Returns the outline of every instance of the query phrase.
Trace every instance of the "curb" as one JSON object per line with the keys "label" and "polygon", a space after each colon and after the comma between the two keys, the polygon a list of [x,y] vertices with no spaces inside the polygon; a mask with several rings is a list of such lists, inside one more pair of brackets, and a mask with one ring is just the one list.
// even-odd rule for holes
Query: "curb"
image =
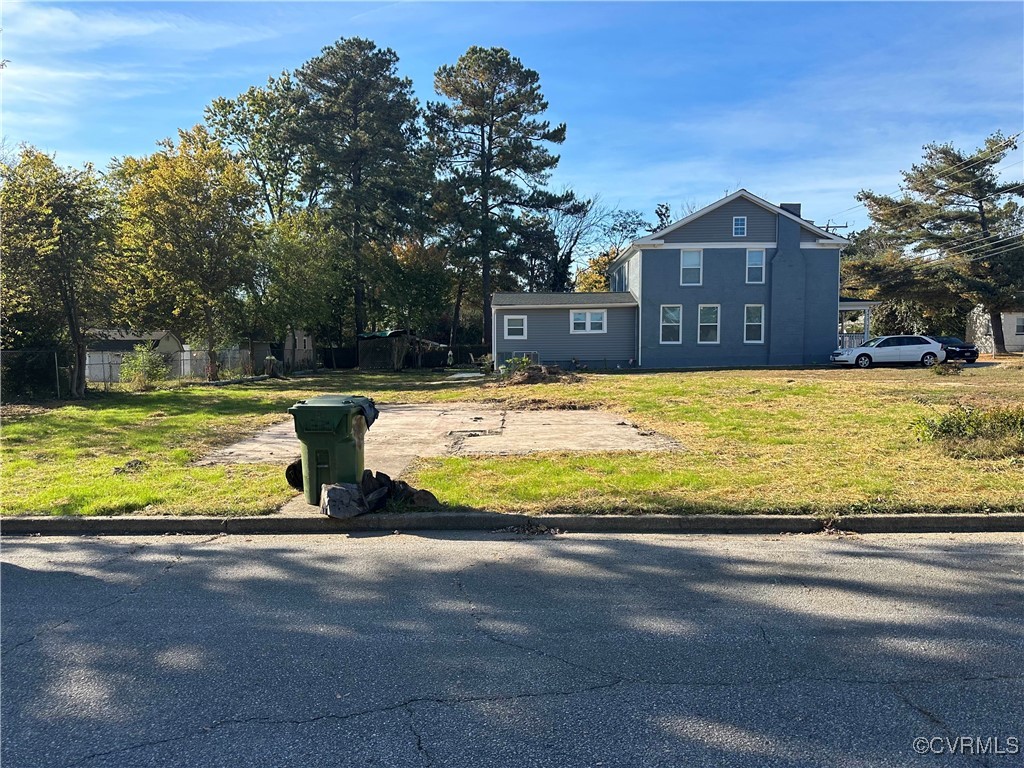
{"label": "curb", "polygon": [[342,520],[319,515],[278,517],[15,517],[0,520],[0,536],[25,535],[160,535],[183,534],[318,534],[391,531],[491,531],[512,526],[531,527],[544,526],[570,533],[630,533],[751,534],[818,533],[828,529],[859,533],[1024,532],[1024,514],[919,514],[889,515],[867,514],[841,517],[828,526],[823,519],[808,515],[644,515],[547,515],[535,516],[482,512],[442,512],[371,514]]}

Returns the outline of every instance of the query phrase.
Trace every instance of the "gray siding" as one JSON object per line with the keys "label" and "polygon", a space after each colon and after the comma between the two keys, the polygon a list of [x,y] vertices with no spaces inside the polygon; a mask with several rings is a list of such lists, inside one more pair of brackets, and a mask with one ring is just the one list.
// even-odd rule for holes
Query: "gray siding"
{"label": "gray siding", "polygon": [[[801,225],[780,216],[778,227],[778,249],[768,249],[765,285],[745,284],[746,248],[704,249],[702,286],[679,286],[680,248],[651,249],[643,252],[643,303],[640,359],[642,368],[715,367],[812,364],[826,362],[835,345],[838,314],[839,249],[800,249]],[[697,344],[698,305],[720,304],[719,344]],[[664,304],[682,305],[681,344],[660,344],[660,307]],[[764,304],[764,344],[744,344],[744,307],[748,304]]]}
{"label": "gray siding", "polygon": [[805,228],[801,228],[800,233],[800,242],[807,243],[812,243],[817,241],[821,236],[817,234],[812,231]]}
{"label": "gray siding", "polygon": [[[592,369],[626,367],[630,359],[636,358],[636,326],[637,308],[632,306],[592,307],[607,310],[607,333],[570,334],[570,308],[544,309],[526,307],[498,310],[495,317],[496,341],[496,361],[501,364],[516,352],[536,352],[543,363],[555,363],[565,366],[574,358]],[[527,317],[527,339],[504,339],[504,319],[507,315]]]}
{"label": "gray siding", "polygon": [[[675,248],[643,251],[643,306],[640,362],[643,368],[758,366],[768,364],[767,344],[745,344],[743,315],[745,304],[764,304],[766,317],[769,312],[769,284],[751,285],[745,284],[746,248],[704,249],[703,286],[679,286],[680,250]],[[719,344],[698,344],[698,307],[702,304],[720,304]],[[682,305],[681,344],[660,344],[661,304]],[[769,262],[767,280],[771,280],[770,265],[774,250],[770,248],[766,255]]]}
{"label": "gray siding", "polygon": [[[734,242],[775,242],[777,215],[748,200],[739,198],[710,212],[691,222],[665,234],[662,239],[667,243]],[[747,216],[747,235],[743,237],[732,237],[732,219],[736,216]]]}

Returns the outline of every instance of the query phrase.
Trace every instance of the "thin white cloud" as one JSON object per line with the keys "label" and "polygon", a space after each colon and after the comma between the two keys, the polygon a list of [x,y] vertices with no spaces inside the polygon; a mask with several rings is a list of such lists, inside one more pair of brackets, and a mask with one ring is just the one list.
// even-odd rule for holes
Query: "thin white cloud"
{"label": "thin white cloud", "polygon": [[160,50],[193,51],[209,51],[274,38],[279,32],[268,27],[210,22],[184,14],[145,9],[143,5],[136,5],[130,13],[84,7],[80,10],[25,2],[5,3],[4,22],[5,56],[13,61],[20,55],[36,59],[42,51],[48,57],[66,53],[93,51],[113,46],[154,47]]}

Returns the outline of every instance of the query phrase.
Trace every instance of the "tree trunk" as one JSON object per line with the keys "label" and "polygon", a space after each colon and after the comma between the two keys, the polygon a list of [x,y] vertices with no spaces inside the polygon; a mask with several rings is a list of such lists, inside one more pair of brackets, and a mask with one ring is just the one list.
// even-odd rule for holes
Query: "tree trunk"
{"label": "tree trunk", "polygon": [[998,354],[1008,354],[1005,343],[1005,338],[1003,330],[1002,315],[1000,311],[996,310],[989,310],[989,316],[992,329],[994,351]]}
{"label": "tree trunk", "polygon": [[482,344],[490,346],[492,337],[491,298],[490,222],[488,212],[489,198],[486,188],[482,191],[481,200],[482,217],[481,224],[481,256],[483,307],[483,333]]}
{"label": "tree trunk", "polygon": [[208,360],[208,381],[219,381],[219,368],[215,346],[215,336],[213,326],[213,318],[211,308],[207,305],[204,310],[206,329],[206,336]]}
{"label": "tree trunk", "polygon": [[450,334],[449,348],[454,351],[455,342],[457,338],[458,330],[460,325],[461,305],[463,299],[465,288],[466,270],[462,270],[459,275],[456,296],[453,308],[452,324]]}
{"label": "tree trunk", "polygon": [[71,378],[71,389],[72,397],[76,399],[84,398],[86,387],[86,362],[87,358],[86,345],[84,340],[80,339],[75,345],[75,363],[72,377]]}

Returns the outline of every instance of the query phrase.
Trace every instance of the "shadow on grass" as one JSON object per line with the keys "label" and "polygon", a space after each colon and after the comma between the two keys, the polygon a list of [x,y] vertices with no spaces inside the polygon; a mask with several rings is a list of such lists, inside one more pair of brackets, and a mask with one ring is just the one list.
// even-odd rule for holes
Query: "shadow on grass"
{"label": "shadow on grass", "polygon": [[483,533],[388,536],[378,533],[313,539],[27,540],[5,541],[3,649],[3,759],[11,765],[230,765],[336,764],[341,765],[591,765],[904,766],[913,763],[912,738],[970,733],[1013,735],[1018,725],[1023,606],[1018,554],[1006,545],[929,540],[901,548],[865,539],[759,538],[756,546],[720,539],[515,536]]}

